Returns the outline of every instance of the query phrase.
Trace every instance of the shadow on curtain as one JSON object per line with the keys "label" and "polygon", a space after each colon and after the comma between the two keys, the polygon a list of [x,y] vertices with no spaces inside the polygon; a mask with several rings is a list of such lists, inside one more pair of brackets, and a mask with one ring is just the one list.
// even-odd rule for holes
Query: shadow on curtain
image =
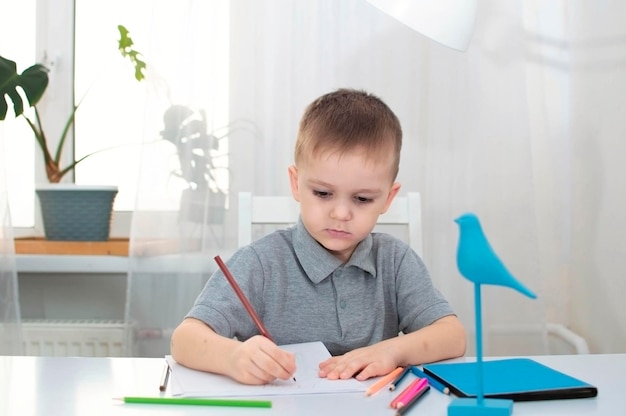
{"label": "shadow on curtain", "polygon": [[[164,114],[164,128],[161,141],[144,145],[141,167],[149,166],[148,172],[141,171],[139,189],[150,189],[150,178],[154,171],[154,159],[149,156],[154,146],[169,146],[176,164],[164,165],[162,169],[172,169],[168,174],[172,175],[171,189],[151,189],[149,195],[139,194],[131,225],[130,254],[125,322],[128,326],[128,356],[162,356],[169,353],[169,341],[172,331],[183,319],[215,267],[213,257],[218,254],[225,255],[226,245],[225,233],[226,219],[229,214],[227,207],[227,190],[215,186],[213,173],[215,168],[211,161],[218,139],[187,126],[189,114],[185,113],[172,117],[170,106]],[[143,196],[149,199],[156,197],[163,199],[163,206],[177,205],[179,209],[157,210],[144,208]]]}

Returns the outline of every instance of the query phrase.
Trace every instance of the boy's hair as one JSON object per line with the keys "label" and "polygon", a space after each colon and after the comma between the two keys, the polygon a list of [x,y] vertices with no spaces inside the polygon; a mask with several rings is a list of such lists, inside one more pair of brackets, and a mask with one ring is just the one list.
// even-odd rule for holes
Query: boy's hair
{"label": "boy's hair", "polygon": [[399,120],[389,107],[379,98],[364,91],[351,89],[340,89],[321,96],[310,104],[306,109],[300,122],[297,140],[295,148],[295,160],[296,164],[306,158],[318,155],[322,152],[332,151],[337,152],[341,155],[348,151],[358,148],[364,149],[368,160],[380,160],[392,152],[393,156],[392,174],[394,181],[398,173],[401,147],[402,143],[402,130]]}

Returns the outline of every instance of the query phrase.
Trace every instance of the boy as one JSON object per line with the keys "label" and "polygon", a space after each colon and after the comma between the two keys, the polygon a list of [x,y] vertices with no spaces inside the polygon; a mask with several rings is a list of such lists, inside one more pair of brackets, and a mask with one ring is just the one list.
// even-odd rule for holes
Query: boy
{"label": "boy", "polygon": [[[333,357],[319,364],[319,376],[331,379],[345,379],[355,376],[360,380],[389,373],[398,366],[423,363],[461,356],[465,351],[465,330],[446,301],[433,286],[423,262],[407,244],[386,234],[372,232],[379,215],[385,212],[400,189],[400,184],[395,182],[399,167],[402,133],[398,118],[380,99],[363,91],[341,89],[322,96],[308,106],[300,123],[295,152],[295,164],[287,168],[293,197],[300,203],[300,220],[294,227],[274,232],[236,251],[227,263],[230,270],[277,344],[323,341]],[[217,271],[209,280],[189,313],[173,333],[171,343],[172,357],[181,364],[195,369],[224,374],[244,384],[265,384],[277,379],[289,380],[295,372],[295,357],[261,335],[221,271]]]}

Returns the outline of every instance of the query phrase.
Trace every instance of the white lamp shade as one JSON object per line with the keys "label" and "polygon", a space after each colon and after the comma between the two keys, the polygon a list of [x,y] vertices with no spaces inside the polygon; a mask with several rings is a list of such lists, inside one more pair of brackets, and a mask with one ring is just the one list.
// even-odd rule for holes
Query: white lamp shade
{"label": "white lamp shade", "polygon": [[368,2],[377,8],[418,32],[441,44],[460,51],[466,51],[470,42],[474,26],[476,10],[476,0],[368,0]]}

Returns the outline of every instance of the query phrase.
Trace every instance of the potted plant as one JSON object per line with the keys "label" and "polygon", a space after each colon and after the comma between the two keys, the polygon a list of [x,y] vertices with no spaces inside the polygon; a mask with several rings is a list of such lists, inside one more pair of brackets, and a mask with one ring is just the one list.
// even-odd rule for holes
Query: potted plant
{"label": "potted plant", "polygon": [[[0,121],[7,117],[9,100],[12,104],[15,117],[22,117],[29,125],[39,148],[42,153],[49,185],[38,186],[37,193],[41,206],[46,238],[53,240],[108,240],[113,201],[117,192],[117,187],[78,187],[74,185],[60,184],[63,177],[74,169],[77,164],[97,152],[73,160],[66,165],[61,164],[65,143],[74,121],[80,102],[75,105],[65,124],[56,148],[52,149],[43,127],[37,106],[46,91],[49,81],[47,68],[41,64],[35,64],[18,74],[16,62],[0,56]],[[132,62],[135,72],[135,78],[139,81],[143,80],[146,65],[141,56],[133,47],[133,42],[125,26],[119,25],[120,38],[117,44],[121,54]],[[28,115],[25,111],[29,107],[33,107],[32,115]],[[67,210],[76,209],[75,215]],[[27,99],[22,98],[20,90]]]}

